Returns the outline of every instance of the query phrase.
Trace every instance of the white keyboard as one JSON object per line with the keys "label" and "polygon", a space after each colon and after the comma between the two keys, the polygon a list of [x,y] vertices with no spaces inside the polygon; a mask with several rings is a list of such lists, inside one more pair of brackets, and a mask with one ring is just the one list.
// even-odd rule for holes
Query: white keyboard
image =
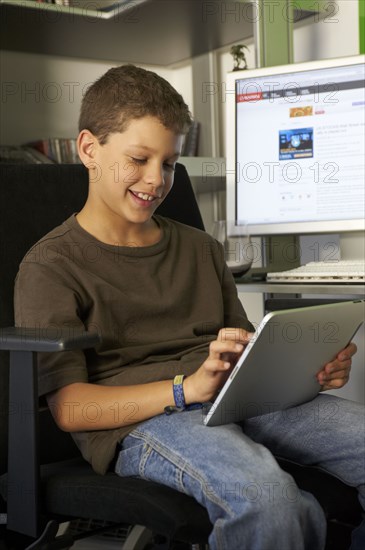
{"label": "white keyboard", "polygon": [[267,282],[294,283],[365,283],[365,262],[359,261],[352,261],[338,260],[340,261],[322,262],[310,262],[307,264],[290,270],[279,272],[272,272],[267,274]]}

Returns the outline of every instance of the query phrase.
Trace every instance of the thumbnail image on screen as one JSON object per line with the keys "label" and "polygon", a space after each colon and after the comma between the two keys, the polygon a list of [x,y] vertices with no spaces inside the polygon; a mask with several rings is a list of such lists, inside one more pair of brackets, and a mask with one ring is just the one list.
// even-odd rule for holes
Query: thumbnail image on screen
{"label": "thumbnail image on screen", "polygon": [[297,129],[283,130],[279,131],[279,160],[297,159],[304,158],[313,158],[313,128],[305,128],[303,129]]}

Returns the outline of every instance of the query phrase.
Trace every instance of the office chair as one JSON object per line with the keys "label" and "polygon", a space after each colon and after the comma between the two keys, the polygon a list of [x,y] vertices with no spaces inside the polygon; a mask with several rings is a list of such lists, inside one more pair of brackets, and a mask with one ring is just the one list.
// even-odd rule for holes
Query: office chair
{"label": "office chair", "polygon": [[[31,335],[23,330],[18,334],[13,331],[2,332],[1,346],[12,350],[11,365],[9,431],[10,429],[8,479],[2,478],[2,493],[8,502],[7,523],[10,530],[27,536],[16,538],[26,545],[41,536],[45,529],[44,540],[49,539],[48,548],[62,548],[60,539],[55,547],[51,542],[59,522],[74,517],[84,517],[122,524],[143,524],[155,533],[186,542],[201,543],[206,540],[211,528],[206,511],[194,500],[167,487],[137,479],[122,479],[110,472],[105,476],[97,476],[80,456],[70,436],[57,429],[50,414],[44,409],[40,414],[39,426],[40,436],[40,495],[35,494],[38,489],[38,465],[31,461],[31,453],[36,452],[37,426],[32,414],[36,381],[33,377],[32,352],[50,346],[55,350],[65,347],[92,347],[96,343],[82,335],[77,337],[78,342],[58,334],[52,335],[52,342],[43,341],[43,335],[36,331]],[[44,234],[81,208],[86,199],[88,184],[87,171],[80,165],[2,165],[1,170],[0,236],[1,240],[0,265],[1,295],[0,306],[0,327],[12,326],[14,321],[12,301],[13,285],[19,262],[29,248]],[[162,213],[203,229],[203,224],[189,179],[183,166],[178,165],[173,190],[160,209]],[[1,354],[1,424],[0,428],[1,474],[6,471],[8,388],[8,355],[4,350]],[[65,535],[66,547],[72,545]]]}
{"label": "office chair", "polygon": [[[46,407],[39,410],[35,356],[36,351],[93,347],[97,337],[86,333],[71,335],[60,332],[44,335],[40,330],[0,329],[0,413],[0,524],[0,535],[9,549],[50,550],[72,547],[73,535],[68,532],[57,537],[58,526],[62,523],[77,518],[89,518],[111,526],[128,525],[135,526],[124,545],[125,550],[149,548],[204,548],[212,527],[205,509],[192,498],[159,484],[136,478],[121,478],[109,471],[105,476],[97,475],[81,457],[70,435],[59,430]],[[87,195],[87,172],[82,165],[0,165],[0,327],[13,327],[13,286],[19,263],[31,245],[46,233],[82,207]],[[355,490],[321,472],[281,461],[281,465],[293,474],[299,486],[313,492],[323,507],[329,521],[336,525],[345,525],[349,534],[352,526],[360,523],[360,509]],[[184,167],[178,163],[173,189],[157,212],[202,229],[203,224],[189,178]],[[328,550],[342,550],[346,547],[328,546]],[[7,440],[9,424],[9,445]]]}

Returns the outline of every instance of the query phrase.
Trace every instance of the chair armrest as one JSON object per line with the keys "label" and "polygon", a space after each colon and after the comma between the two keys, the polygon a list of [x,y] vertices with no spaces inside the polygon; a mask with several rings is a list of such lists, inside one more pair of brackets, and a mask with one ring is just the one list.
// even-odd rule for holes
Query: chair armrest
{"label": "chair armrest", "polygon": [[53,352],[80,349],[91,348],[100,342],[100,336],[96,333],[90,333],[85,331],[75,330],[68,328],[62,329],[52,328],[47,330],[39,328],[9,327],[0,329],[0,350],[17,351],[44,352]]}
{"label": "chair armrest", "polygon": [[60,352],[75,349],[91,348],[100,342],[99,334],[78,331],[67,328],[62,330],[52,329],[46,331],[36,328],[23,328],[7,327],[0,330],[0,349],[10,351],[9,390],[9,426],[8,449],[8,515],[7,528],[21,534],[35,538],[43,531],[44,523],[40,513],[40,489],[38,395],[37,352]]}

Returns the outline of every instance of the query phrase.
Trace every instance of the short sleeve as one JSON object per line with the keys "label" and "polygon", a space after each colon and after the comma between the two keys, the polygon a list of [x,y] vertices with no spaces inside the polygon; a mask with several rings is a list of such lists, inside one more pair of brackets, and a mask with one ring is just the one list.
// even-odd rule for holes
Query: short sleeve
{"label": "short sleeve", "polygon": [[[31,262],[23,262],[20,267],[15,284],[14,300],[15,322],[16,326],[36,328],[41,337],[47,337],[47,332],[53,336],[58,329],[67,329],[71,331],[84,329],[83,323],[78,314],[79,309],[77,292],[51,267]],[[38,353],[38,374],[39,396],[43,395],[67,385],[77,382],[87,382],[88,378],[85,356],[82,350],[51,353]]]}

